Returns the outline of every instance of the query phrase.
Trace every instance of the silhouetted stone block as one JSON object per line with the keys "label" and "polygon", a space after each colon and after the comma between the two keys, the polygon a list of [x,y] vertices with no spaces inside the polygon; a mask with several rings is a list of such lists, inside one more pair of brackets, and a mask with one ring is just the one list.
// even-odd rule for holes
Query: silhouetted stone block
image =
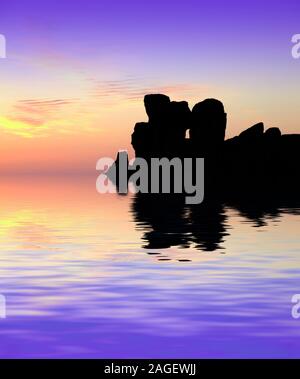
{"label": "silhouetted stone block", "polygon": [[156,123],[160,124],[166,117],[168,112],[168,107],[170,103],[170,99],[168,96],[161,94],[151,94],[144,97],[144,101],[146,112],[149,118],[149,122],[154,124]]}
{"label": "silhouetted stone block", "polygon": [[136,124],[132,136],[132,145],[135,151],[137,157],[145,157],[149,155],[152,149],[151,133],[150,128],[148,123],[141,122]]}
{"label": "silhouetted stone block", "polygon": [[267,129],[264,135],[264,137],[268,139],[269,140],[276,140],[280,139],[281,135],[281,133],[280,129],[276,127],[272,127],[272,128]]}
{"label": "silhouetted stone block", "polygon": [[219,100],[213,99],[207,99],[195,105],[192,111],[192,126],[190,132],[190,137],[194,146],[198,145],[203,152],[208,153],[212,150],[214,150],[224,143],[227,120],[227,116],[224,110],[224,106]]}
{"label": "silhouetted stone block", "polygon": [[169,106],[168,120],[165,126],[166,130],[166,141],[165,145],[166,151],[170,150],[170,152],[175,154],[178,153],[181,155],[184,152],[186,140],[185,139],[187,130],[190,129],[191,123],[191,112],[189,108],[188,103],[185,101],[178,102],[172,101]]}
{"label": "silhouetted stone block", "polygon": [[255,142],[259,139],[263,137],[264,131],[264,125],[261,121],[261,123],[256,124],[242,132],[239,136],[240,141],[247,143]]}

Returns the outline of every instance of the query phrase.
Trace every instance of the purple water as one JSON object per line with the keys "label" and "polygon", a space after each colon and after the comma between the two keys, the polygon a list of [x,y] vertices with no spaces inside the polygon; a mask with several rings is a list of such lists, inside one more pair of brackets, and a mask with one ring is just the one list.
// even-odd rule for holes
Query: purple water
{"label": "purple water", "polygon": [[[280,209],[276,216],[265,217],[264,223],[243,216],[239,210],[226,206],[222,208],[219,231],[220,237],[214,249],[193,240],[186,230],[186,235],[190,240],[187,248],[184,243],[165,249],[147,249],[147,238],[153,238],[150,226],[137,221],[132,208],[133,196],[98,195],[93,180],[56,181],[52,180],[12,180],[1,183],[0,232],[0,293],[6,296],[7,317],[0,320],[0,357],[5,358],[228,358],[251,358],[300,357],[300,319],[292,318],[292,296],[300,291],[300,263],[299,210]],[[202,237],[211,243],[208,231],[200,227]],[[165,236],[173,232],[164,230]]]}

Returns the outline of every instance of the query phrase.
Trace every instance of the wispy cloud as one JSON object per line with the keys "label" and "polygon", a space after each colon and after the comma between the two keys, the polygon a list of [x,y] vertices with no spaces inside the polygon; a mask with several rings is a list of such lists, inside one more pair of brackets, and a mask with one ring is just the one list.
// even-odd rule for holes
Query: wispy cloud
{"label": "wispy cloud", "polygon": [[27,138],[31,138],[37,135],[44,135],[46,130],[49,129],[47,125],[40,121],[25,119],[21,119],[0,116],[0,128],[5,132],[15,135]]}
{"label": "wispy cloud", "polygon": [[154,93],[163,93],[172,96],[179,96],[180,98],[184,98],[188,96],[192,97],[196,95],[200,96],[206,92],[209,87],[204,85],[179,83],[163,84],[148,84],[142,83],[136,78],[128,78],[128,79],[101,81],[95,81],[95,85],[91,91],[91,95],[95,97],[103,100],[107,99],[109,102],[112,98],[114,99],[134,101],[141,101],[145,94]]}
{"label": "wispy cloud", "polygon": [[72,104],[78,99],[56,99],[52,100],[44,99],[27,99],[25,100],[20,100],[16,103],[14,107],[14,111],[18,111],[33,114],[43,115],[47,115],[51,113],[59,111],[63,106]]}
{"label": "wispy cloud", "polygon": [[0,127],[4,132],[30,138],[38,136],[43,136],[55,133],[73,134],[79,132],[89,132],[95,130],[99,131],[99,121],[104,115],[108,116],[107,110],[114,109],[114,112],[130,105],[136,103],[142,103],[145,94],[154,93],[163,93],[170,96],[174,100],[186,99],[193,102],[193,98],[199,100],[207,94],[209,86],[194,84],[177,83],[155,84],[153,80],[143,80],[133,77],[129,77],[122,79],[106,80],[102,81],[91,78],[89,87],[86,93],[81,94],[81,98],[73,97],[65,98],[61,97],[53,98],[31,98],[19,100],[12,104],[6,113],[0,119]]}
{"label": "wispy cloud", "polygon": [[5,116],[0,118],[0,127],[5,131],[17,135],[30,138],[39,135],[44,135],[50,127],[55,121],[59,122],[64,107],[75,103],[78,99],[24,99],[16,102],[9,113]]}

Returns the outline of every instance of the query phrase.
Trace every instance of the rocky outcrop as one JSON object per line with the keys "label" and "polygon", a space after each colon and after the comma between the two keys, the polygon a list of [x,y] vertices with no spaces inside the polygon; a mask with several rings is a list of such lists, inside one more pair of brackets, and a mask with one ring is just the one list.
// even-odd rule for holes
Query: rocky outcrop
{"label": "rocky outcrop", "polygon": [[136,153],[136,156],[146,158],[158,156],[163,156],[167,157],[173,155],[184,154],[185,148],[185,139],[186,131],[190,123],[191,112],[188,106],[188,103],[184,101],[180,102],[170,101],[169,97],[159,94],[146,95],[144,101],[145,107],[149,120],[147,123],[140,123],[136,124],[132,138],[132,145]]}
{"label": "rocky outcrop", "polygon": [[266,181],[270,184],[283,177],[292,179],[293,183],[298,183],[298,169],[300,161],[300,135],[282,135],[280,129],[276,127],[269,128],[265,131],[264,124],[260,122],[242,132],[237,137],[225,140],[227,121],[227,115],[221,101],[214,99],[207,99],[196,104],[191,111],[186,101],[177,102],[171,101],[168,96],[160,94],[145,95],[144,102],[149,121],[136,124],[132,137],[132,144],[137,157],[149,158],[154,157],[205,157],[206,177],[213,177],[218,179],[218,183],[252,185],[254,178],[260,184]]}

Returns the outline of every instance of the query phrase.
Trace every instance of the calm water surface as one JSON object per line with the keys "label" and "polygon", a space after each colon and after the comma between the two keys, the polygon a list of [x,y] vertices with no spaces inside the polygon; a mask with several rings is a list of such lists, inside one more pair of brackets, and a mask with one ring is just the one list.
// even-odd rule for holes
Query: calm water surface
{"label": "calm water surface", "polygon": [[0,293],[7,297],[7,319],[0,319],[0,357],[75,358],[83,357],[116,358],[151,358],[300,357],[300,320],[291,318],[292,295],[300,292],[300,214],[298,208],[258,210],[250,204],[246,210],[224,204],[203,209],[186,209],[179,204],[161,204],[157,207],[147,206],[142,199],[132,196],[100,195],[96,193],[94,178],[63,179],[2,179],[0,185]]}

